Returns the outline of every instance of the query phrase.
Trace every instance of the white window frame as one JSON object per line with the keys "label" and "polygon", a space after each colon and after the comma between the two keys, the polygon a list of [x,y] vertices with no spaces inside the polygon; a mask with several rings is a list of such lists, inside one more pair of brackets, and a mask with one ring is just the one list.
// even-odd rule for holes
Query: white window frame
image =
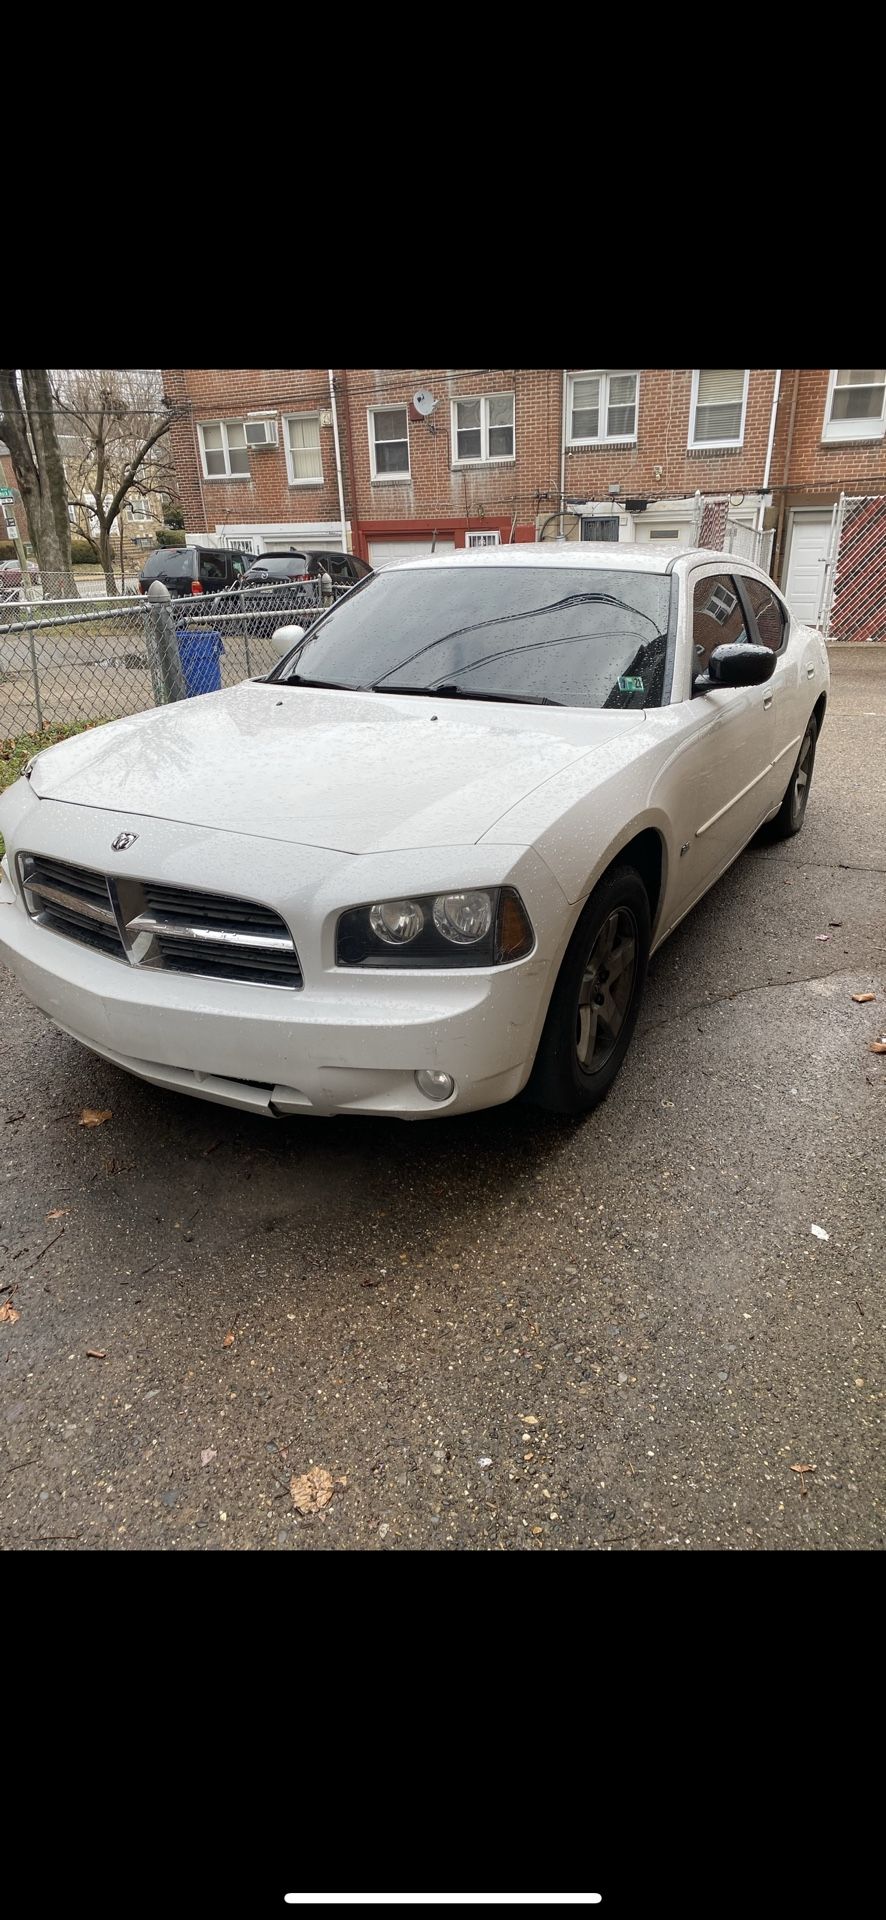
{"label": "white window frame", "polygon": [[[581,448],[602,445],[636,445],[637,439],[639,404],[640,370],[634,369],[599,370],[594,369],[577,371],[569,375],[567,381],[567,447]],[[574,386],[576,381],[588,379],[600,380],[599,417],[600,424],[608,422],[609,400],[609,384],[612,379],[633,377],[636,383],[634,404],[635,418],[633,434],[618,433],[610,436],[607,432],[598,432],[597,436],[572,437],[572,419],[574,411]]]}
{"label": "white window frame", "polygon": [[[411,452],[409,440],[409,419],[408,402],[373,406],[367,409],[367,428],[370,457],[371,479],[384,484],[403,484],[411,480]],[[379,472],[376,465],[376,446],[374,420],[376,415],[393,413],[394,412],[404,413],[406,421],[407,470],[398,473]]]}
{"label": "white window frame", "polygon": [[[487,394],[464,394],[454,397],[451,402],[451,433],[452,467],[460,467],[514,464],[516,457],[516,404],[513,390]],[[489,407],[491,400],[510,399],[512,407],[511,427],[514,449],[510,455],[489,455]],[[478,458],[460,459],[458,455],[458,419],[457,408],[460,403],[468,403],[480,401],[480,418],[481,452]]]}
{"label": "white window frame", "polygon": [[466,531],[465,546],[467,550],[480,550],[501,544],[501,534],[499,529],[475,529]]}
{"label": "white window frame", "polygon": [[749,384],[749,369],[744,369],[744,375],[741,408],[741,417],[738,437],[714,441],[710,440],[698,441],[696,437],[696,420],[700,374],[700,370],[693,370],[690,415],[690,423],[688,445],[689,450],[711,451],[721,449],[742,448],[744,440]]}
{"label": "white window frame", "polygon": [[878,419],[832,421],[831,412],[836,386],[837,370],[830,370],[822,430],[822,440],[843,442],[858,440],[882,440],[886,431],[886,385],[884,385],[880,415]]}
{"label": "white window frame", "polygon": [[130,496],[127,504],[129,517],[133,522],[143,523],[155,517],[149,501],[145,496],[136,494]]}
{"label": "white window frame", "polygon": [[[294,487],[323,487],[325,479],[323,462],[320,411],[315,409],[298,412],[290,412],[283,416],[284,434],[284,446],[289,486]],[[308,478],[302,478],[295,475],[291,458],[292,452],[289,436],[289,423],[293,420],[309,420],[316,420],[318,431],[318,449],[321,470],[319,475]]]}
{"label": "white window frame", "polygon": [[[243,427],[245,436],[246,420],[233,418],[227,419],[210,419],[198,422],[198,433],[203,479],[210,483],[232,481],[236,483],[248,482],[251,478],[251,466],[242,472],[232,472],[230,464],[230,450],[228,440],[228,428],[232,426]],[[204,427],[220,427],[222,434],[222,450],[226,464],[225,472],[221,474],[210,474],[207,465],[207,453],[204,440]],[[244,451],[250,456],[252,451],[247,444],[244,449],[237,449],[238,453]]]}

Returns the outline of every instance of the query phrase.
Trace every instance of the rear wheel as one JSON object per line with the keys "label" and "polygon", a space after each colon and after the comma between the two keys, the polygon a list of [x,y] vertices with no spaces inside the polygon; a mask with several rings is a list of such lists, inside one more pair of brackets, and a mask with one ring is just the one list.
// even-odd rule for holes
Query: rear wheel
{"label": "rear wheel", "polygon": [[575,930],[557,980],[526,1096],[551,1112],[572,1113],[590,1111],[606,1095],[621,1066],[636,1023],[648,961],[651,934],[649,900],[637,870],[626,865],[615,868],[593,892]]}
{"label": "rear wheel", "polygon": [[768,835],[773,839],[787,838],[799,833],[804,821],[814,765],[818,730],[814,714],[809,720],[787,790],[778,813],[768,827]]}

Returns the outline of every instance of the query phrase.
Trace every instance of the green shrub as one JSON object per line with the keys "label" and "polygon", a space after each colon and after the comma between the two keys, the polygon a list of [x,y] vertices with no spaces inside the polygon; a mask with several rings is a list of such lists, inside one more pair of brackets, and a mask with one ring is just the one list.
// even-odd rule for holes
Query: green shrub
{"label": "green shrub", "polygon": [[186,539],[184,532],[167,527],[158,528],[155,536],[157,547],[167,548],[172,547],[185,547]]}
{"label": "green shrub", "polygon": [[99,565],[98,558],[86,541],[74,538],[71,543],[71,549],[72,565]]}
{"label": "green shrub", "polygon": [[179,506],[169,505],[164,512],[164,522],[166,527],[179,530],[184,530],[184,520],[183,509]]}

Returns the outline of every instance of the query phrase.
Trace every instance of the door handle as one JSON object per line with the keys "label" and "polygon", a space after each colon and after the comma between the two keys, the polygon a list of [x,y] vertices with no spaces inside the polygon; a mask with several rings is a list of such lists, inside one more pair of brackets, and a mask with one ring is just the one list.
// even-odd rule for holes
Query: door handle
{"label": "door handle", "polygon": [[807,678],[813,678],[815,671],[814,665],[808,665],[806,670]]}
{"label": "door handle", "polygon": [[771,709],[773,696],[771,695],[764,697],[763,704],[764,711],[765,710]]}

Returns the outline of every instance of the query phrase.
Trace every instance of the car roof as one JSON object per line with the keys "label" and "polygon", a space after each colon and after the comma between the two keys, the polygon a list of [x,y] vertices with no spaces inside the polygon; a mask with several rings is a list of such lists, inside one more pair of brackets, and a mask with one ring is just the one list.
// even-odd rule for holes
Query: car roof
{"label": "car roof", "polygon": [[669,573],[678,561],[689,560],[696,564],[715,561],[728,568],[731,564],[753,565],[734,556],[699,547],[658,543],[593,543],[558,541],[523,542],[502,546],[450,552],[397,562],[385,568],[386,572],[427,568],[498,567],[524,567],[567,568],[641,571],[656,574]]}

